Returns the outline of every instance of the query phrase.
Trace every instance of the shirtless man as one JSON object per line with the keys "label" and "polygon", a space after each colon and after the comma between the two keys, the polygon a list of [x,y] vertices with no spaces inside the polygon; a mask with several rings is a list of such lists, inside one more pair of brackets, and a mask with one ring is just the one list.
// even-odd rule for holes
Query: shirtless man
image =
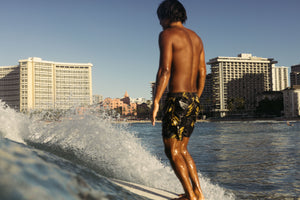
{"label": "shirtless man", "polygon": [[193,159],[187,149],[189,138],[193,130],[199,110],[199,100],[204,88],[206,73],[206,68],[203,44],[201,38],[194,32],[184,27],[183,24],[187,19],[185,10],[181,3],[176,0],[164,0],[157,9],[157,14],[163,29],[159,36],[160,57],[159,68],[157,73],[155,98],[153,103],[152,118],[152,124],[154,127],[159,106],[159,102],[168,84],[169,86],[169,92],[164,107],[164,116],[162,122],[162,132],[166,155],[169,159],[173,169],[182,184],[185,194],[177,199],[199,200],[203,200],[204,196],[201,189],[196,167]]}

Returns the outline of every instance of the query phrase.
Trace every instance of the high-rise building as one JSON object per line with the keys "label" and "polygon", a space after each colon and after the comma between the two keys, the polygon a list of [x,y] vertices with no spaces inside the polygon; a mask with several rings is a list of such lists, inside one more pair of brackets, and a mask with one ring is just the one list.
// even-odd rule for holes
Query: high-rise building
{"label": "high-rise building", "polygon": [[272,91],[281,91],[287,88],[288,86],[288,67],[283,67],[285,66],[280,67],[274,66],[272,68]]}
{"label": "high-rise building", "polygon": [[265,58],[255,57],[250,54],[245,54],[243,53],[238,55],[238,57],[217,57],[209,60],[207,64],[211,65],[212,80],[213,102],[214,111],[221,116],[225,116],[228,111],[244,111],[251,112],[255,110],[256,96],[257,94],[265,91],[272,91],[272,66],[278,62],[271,58]]}
{"label": "high-rise building", "polygon": [[20,105],[19,106],[20,98],[20,69],[18,65],[14,65],[16,66],[6,66],[0,67],[0,99],[6,103],[9,106],[18,110]]}
{"label": "high-rise building", "polygon": [[[12,101],[16,102],[19,106],[20,111],[25,112],[31,110],[56,109],[68,109],[73,106],[80,106],[92,104],[92,82],[91,67],[94,66],[90,63],[65,63],[61,62],[45,61],[40,58],[33,57],[19,61],[19,65],[15,67],[15,82],[19,87],[19,95],[15,95]],[[5,79],[1,78],[0,84],[1,90],[9,90],[5,83],[6,83]],[[16,90],[13,94],[17,94]],[[5,69],[2,66],[1,69]],[[3,98],[2,94],[0,98]]]}
{"label": "high-rise building", "polygon": [[212,74],[210,73],[206,75],[206,77],[204,89],[200,98],[200,108],[201,112],[203,111],[205,113],[211,112],[212,107],[213,103],[212,98]]}
{"label": "high-rise building", "polygon": [[[169,86],[168,84],[160,100],[159,104],[162,105],[163,105],[167,97],[167,95],[169,91]],[[151,89],[152,98],[152,102],[154,102],[155,95],[156,91],[156,82],[151,82],[150,85],[151,83],[151,87],[152,91]]]}
{"label": "high-rise building", "polygon": [[291,86],[292,88],[295,85],[300,85],[300,64],[296,65],[291,66],[290,78]]}
{"label": "high-rise building", "polygon": [[293,87],[285,89],[283,92],[283,93],[284,113],[285,117],[299,117],[300,115],[300,85],[294,85]]}

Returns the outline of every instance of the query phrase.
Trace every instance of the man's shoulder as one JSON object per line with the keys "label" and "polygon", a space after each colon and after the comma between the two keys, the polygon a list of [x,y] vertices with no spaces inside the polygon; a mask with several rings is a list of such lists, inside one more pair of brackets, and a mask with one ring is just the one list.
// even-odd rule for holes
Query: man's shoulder
{"label": "man's shoulder", "polygon": [[174,40],[174,36],[176,35],[176,31],[175,33],[174,30],[166,29],[167,30],[162,30],[164,31],[160,32],[159,36],[159,40],[162,41],[170,41],[170,42]]}
{"label": "man's shoulder", "polygon": [[189,33],[190,35],[194,35],[193,36],[198,38],[201,39],[199,35],[193,30],[186,28],[186,29]]}
{"label": "man's shoulder", "polygon": [[173,35],[177,32],[173,29],[169,28],[167,29],[166,29],[160,32],[160,36],[164,37],[162,36],[168,36]]}
{"label": "man's shoulder", "polygon": [[199,43],[201,46],[203,43],[201,37],[194,31],[190,29],[187,29],[187,31],[188,31],[191,38],[192,38],[193,42]]}
{"label": "man's shoulder", "polygon": [[179,38],[183,38],[185,37],[185,33],[184,29],[180,28],[175,28],[175,27],[173,28],[169,28],[164,30],[160,33],[160,37],[161,39],[170,40],[175,40],[173,39],[177,40]]}
{"label": "man's shoulder", "polygon": [[159,34],[163,36],[166,35],[170,36],[171,35],[179,35],[188,33],[188,34],[193,36],[194,37],[199,37],[197,38],[201,39],[199,35],[194,31],[185,27],[181,28],[173,27],[175,28],[169,28],[164,30]]}

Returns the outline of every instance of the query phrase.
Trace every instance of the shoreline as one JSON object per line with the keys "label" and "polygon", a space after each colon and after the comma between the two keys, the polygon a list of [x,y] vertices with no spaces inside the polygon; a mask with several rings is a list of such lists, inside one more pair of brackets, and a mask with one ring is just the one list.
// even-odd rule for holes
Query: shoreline
{"label": "shoreline", "polygon": [[[287,118],[289,119],[283,118],[255,118],[239,119],[231,118],[228,118],[224,119],[215,119],[199,120],[195,121],[198,123],[202,123],[206,122],[206,123],[211,122],[215,122],[238,121],[236,122],[240,121],[242,122],[249,121],[277,121],[281,122],[296,121],[300,121],[300,118]],[[147,123],[151,124],[151,120],[121,120],[117,121],[112,121],[112,123]],[[160,123],[161,123],[161,120],[158,120],[155,122]]]}

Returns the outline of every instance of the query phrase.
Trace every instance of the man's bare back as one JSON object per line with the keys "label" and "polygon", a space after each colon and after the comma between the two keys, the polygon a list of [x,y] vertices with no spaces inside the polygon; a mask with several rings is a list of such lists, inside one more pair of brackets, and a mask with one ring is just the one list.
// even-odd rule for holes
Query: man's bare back
{"label": "man's bare back", "polygon": [[203,44],[201,39],[196,33],[191,30],[184,27],[181,22],[174,22],[170,23],[167,21],[161,21],[161,24],[164,30],[160,34],[159,38],[160,56],[159,70],[157,76],[157,96],[159,100],[168,84],[169,84],[169,92],[175,93],[180,92],[197,92],[198,96],[200,97],[203,91],[204,87],[206,72],[205,57],[203,48]]}
{"label": "man's bare back", "polygon": [[[172,55],[168,56],[167,58],[171,59],[171,69],[172,73],[169,82],[169,91],[173,93],[182,92],[197,92],[197,79],[200,61],[200,57],[203,47],[202,41],[198,35],[192,31],[182,26],[176,24],[176,26],[165,29],[160,35],[159,43],[162,48],[172,48]],[[163,63],[170,63],[170,60],[161,58],[161,65],[167,65]]]}

